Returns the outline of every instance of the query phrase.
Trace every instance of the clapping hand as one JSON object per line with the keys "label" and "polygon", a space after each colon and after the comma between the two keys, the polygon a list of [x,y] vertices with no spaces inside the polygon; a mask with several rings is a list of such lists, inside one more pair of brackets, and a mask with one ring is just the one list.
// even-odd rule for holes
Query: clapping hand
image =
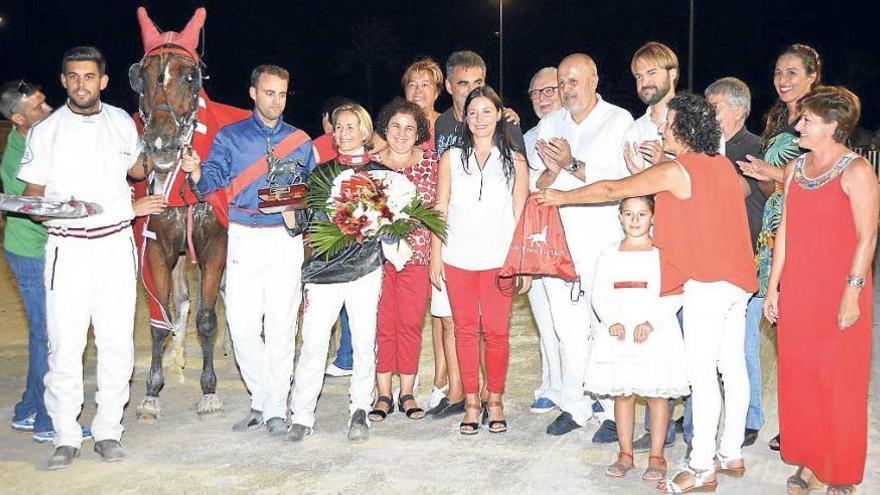
{"label": "clapping hand", "polygon": [[736,162],[743,174],[760,181],[768,181],[774,179],[771,174],[773,167],[765,161],[751,155],[746,155],[746,160]]}
{"label": "clapping hand", "polygon": [[551,173],[556,174],[561,170],[562,166],[567,164],[558,162],[550,151],[548,143],[543,139],[537,141],[535,147],[538,154],[545,166]]}
{"label": "clapping hand", "polygon": [[641,166],[641,161],[638,152],[637,152],[633,143],[624,143],[623,149],[624,158],[627,168],[633,176],[634,175],[643,171],[645,167]]}
{"label": "clapping hand", "polygon": [[663,148],[657,140],[643,141],[638,147],[637,150],[644,160],[653,165],[663,160],[664,156]]}
{"label": "clapping hand", "polygon": [[616,337],[619,341],[623,341],[625,337],[625,327],[621,324],[618,323],[611,325],[608,329],[610,335]]}

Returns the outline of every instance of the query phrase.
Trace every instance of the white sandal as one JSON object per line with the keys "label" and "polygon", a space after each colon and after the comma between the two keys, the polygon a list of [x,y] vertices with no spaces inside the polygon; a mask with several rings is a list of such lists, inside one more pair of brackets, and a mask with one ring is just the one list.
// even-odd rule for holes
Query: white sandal
{"label": "white sandal", "polygon": [[[692,469],[689,465],[672,478],[657,483],[657,489],[662,492],[670,494],[679,494],[697,492],[715,492],[717,485],[717,480],[706,480],[707,477],[713,475],[715,471],[710,469],[708,470],[698,470]],[[682,475],[691,476],[693,484],[685,489],[680,486],[685,480],[680,479]]]}
{"label": "white sandal", "polygon": [[[736,458],[732,458],[724,456],[720,453],[716,453],[717,465],[716,470],[715,468],[716,473],[732,477],[739,478],[743,477],[746,470],[743,458],[742,457]],[[730,467],[730,464],[737,461],[743,461],[743,465],[739,467]]]}

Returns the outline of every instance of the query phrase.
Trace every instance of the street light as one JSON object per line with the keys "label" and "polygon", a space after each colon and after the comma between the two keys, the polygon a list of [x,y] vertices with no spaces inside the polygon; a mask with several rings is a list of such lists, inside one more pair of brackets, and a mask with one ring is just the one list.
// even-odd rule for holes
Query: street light
{"label": "street light", "polygon": [[499,30],[495,33],[499,39],[499,63],[498,72],[499,79],[498,92],[503,102],[503,93],[504,89],[503,82],[503,0],[499,0]]}

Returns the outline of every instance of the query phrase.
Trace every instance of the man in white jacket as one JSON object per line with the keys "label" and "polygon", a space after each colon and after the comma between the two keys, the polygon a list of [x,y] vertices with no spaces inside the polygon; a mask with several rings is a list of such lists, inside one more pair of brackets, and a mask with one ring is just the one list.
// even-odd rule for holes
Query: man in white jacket
{"label": "man in white jacket", "polygon": [[[556,408],[561,396],[561,362],[558,338],[555,331],[547,293],[542,276],[534,279],[528,295],[531,309],[539,331],[542,369],[542,379],[541,384],[534,394],[534,400],[530,407],[531,412],[537,414],[547,413]],[[536,116],[541,119],[548,114],[561,108],[561,100],[559,95],[557,71],[557,67],[544,67],[534,74],[530,82],[528,93]],[[537,125],[524,134],[524,138],[529,165],[530,191],[537,191],[535,183],[545,168],[535,148],[538,135]]]}
{"label": "man in white jacket", "polygon": [[[587,54],[575,53],[564,58],[558,68],[558,82],[563,108],[545,116],[539,124],[535,150],[546,168],[535,183],[537,187],[570,190],[601,180],[614,180],[629,176],[621,151],[626,130],[634,120],[626,110],[606,102],[596,92],[599,80],[596,64]],[[562,435],[585,425],[593,415],[590,398],[585,395],[584,382],[593,326],[598,325],[591,305],[589,292],[595,262],[601,250],[622,237],[616,204],[562,207],[560,212],[568,244],[580,281],[572,284],[556,279],[544,279],[560,350],[562,375],[561,413],[547,428],[547,434]],[[605,399],[598,411],[602,426],[593,438],[594,442],[609,443],[617,440],[613,414],[613,401]]]}

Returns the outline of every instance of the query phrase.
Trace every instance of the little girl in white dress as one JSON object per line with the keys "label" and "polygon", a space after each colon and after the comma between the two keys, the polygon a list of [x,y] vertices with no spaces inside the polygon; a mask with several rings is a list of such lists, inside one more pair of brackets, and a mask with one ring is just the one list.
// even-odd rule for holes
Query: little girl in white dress
{"label": "little girl in white dress", "polygon": [[626,238],[605,249],[598,258],[592,288],[592,304],[602,324],[595,329],[586,378],[586,389],[595,394],[615,397],[614,411],[620,450],[616,462],[605,471],[611,477],[622,477],[634,467],[632,452],[635,401],[636,395],[646,398],[650,412],[651,451],[643,479],[656,482],[666,476],[666,465],[663,449],[669,417],[667,399],[689,394],[681,330],[676,315],[681,305],[680,296],[660,296],[660,272],[659,251],[652,245],[651,233],[654,206],[653,197],[633,197],[620,202],[619,216]]}

